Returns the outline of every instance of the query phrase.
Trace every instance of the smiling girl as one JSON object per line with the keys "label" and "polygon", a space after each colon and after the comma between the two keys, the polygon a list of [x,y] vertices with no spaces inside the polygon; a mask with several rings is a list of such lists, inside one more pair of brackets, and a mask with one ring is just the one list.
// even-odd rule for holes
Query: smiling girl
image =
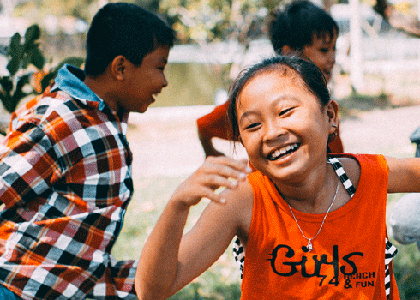
{"label": "smiling girl", "polygon": [[[300,58],[283,56],[264,60],[242,73],[232,87],[229,113],[232,124],[232,131],[243,144],[256,171],[251,173],[246,161],[236,161],[226,157],[211,157],[175,191],[142,251],[136,277],[136,291],[140,299],[165,299],[177,292],[213,264],[226,249],[234,236],[238,236],[244,247],[246,256],[242,286],[242,299],[400,299],[392,269],[392,259],[396,251],[388,241],[385,221],[387,192],[420,192],[420,159],[395,159],[379,155],[347,154],[327,154],[328,139],[336,132],[338,105],[330,98],[323,74],[315,65]],[[192,230],[183,235],[183,231],[190,207],[200,202],[204,196],[211,201]],[[227,187],[221,194],[215,192],[220,186]]]}

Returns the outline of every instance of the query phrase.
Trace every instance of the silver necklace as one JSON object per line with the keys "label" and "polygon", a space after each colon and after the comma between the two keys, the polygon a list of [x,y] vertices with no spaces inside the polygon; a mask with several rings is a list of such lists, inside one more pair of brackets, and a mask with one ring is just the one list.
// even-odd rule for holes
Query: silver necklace
{"label": "silver necklace", "polygon": [[311,241],[317,237],[321,231],[324,223],[326,219],[328,214],[332,207],[336,198],[338,192],[340,180],[338,180],[337,187],[332,202],[327,210],[326,214],[325,215],[318,231],[312,238],[310,238],[306,236],[298,223],[297,219],[294,214],[290,205],[286,202],[288,205],[292,215],[297,225],[297,226],[304,238],[308,240],[308,243],[306,247],[310,252],[313,248]]}

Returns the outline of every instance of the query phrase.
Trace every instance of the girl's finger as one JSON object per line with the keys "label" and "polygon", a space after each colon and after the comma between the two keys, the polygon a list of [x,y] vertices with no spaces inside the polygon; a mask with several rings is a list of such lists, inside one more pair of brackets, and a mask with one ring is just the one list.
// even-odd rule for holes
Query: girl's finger
{"label": "girl's finger", "polygon": [[226,199],[221,195],[215,192],[214,190],[209,189],[202,193],[202,198],[206,198],[213,202],[220,203],[220,204],[224,204],[226,203]]}
{"label": "girl's finger", "polygon": [[214,174],[207,174],[206,176],[205,174],[201,180],[203,184],[213,190],[218,188],[221,187],[225,187],[231,189],[232,189],[236,188],[238,184],[236,180],[231,177],[226,177]]}
{"label": "girl's finger", "polygon": [[216,159],[211,159],[207,164],[207,168],[203,169],[204,172],[208,174],[216,174],[223,177],[229,178],[233,178],[237,180],[241,180],[245,179],[247,175],[251,172],[251,170],[248,165],[246,160],[242,161],[239,161],[228,158],[221,158],[220,160]]}
{"label": "girl's finger", "polygon": [[228,166],[240,172],[249,173],[250,173],[251,170],[248,163],[248,160],[244,159],[239,159],[241,160],[229,158],[229,157],[224,156],[222,157],[209,157],[208,159],[210,163],[216,164],[220,164]]}

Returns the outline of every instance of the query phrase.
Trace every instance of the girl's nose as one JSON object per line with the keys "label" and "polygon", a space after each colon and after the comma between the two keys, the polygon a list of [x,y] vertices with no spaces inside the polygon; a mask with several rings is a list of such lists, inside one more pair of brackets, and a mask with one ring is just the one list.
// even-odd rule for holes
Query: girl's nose
{"label": "girl's nose", "polygon": [[263,141],[266,142],[272,141],[276,139],[280,136],[282,135],[282,130],[277,126],[276,126],[275,122],[267,122],[265,126],[264,136],[263,137]]}

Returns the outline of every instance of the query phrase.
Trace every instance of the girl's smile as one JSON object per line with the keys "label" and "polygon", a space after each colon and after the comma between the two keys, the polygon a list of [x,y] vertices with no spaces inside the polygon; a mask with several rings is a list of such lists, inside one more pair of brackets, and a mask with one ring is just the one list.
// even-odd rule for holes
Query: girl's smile
{"label": "girl's smile", "polygon": [[267,159],[272,161],[285,158],[287,156],[296,151],[300,145],[298,143],[294,143],[294,144],[286,146],[276,150],[271,153],[268,154]]}

